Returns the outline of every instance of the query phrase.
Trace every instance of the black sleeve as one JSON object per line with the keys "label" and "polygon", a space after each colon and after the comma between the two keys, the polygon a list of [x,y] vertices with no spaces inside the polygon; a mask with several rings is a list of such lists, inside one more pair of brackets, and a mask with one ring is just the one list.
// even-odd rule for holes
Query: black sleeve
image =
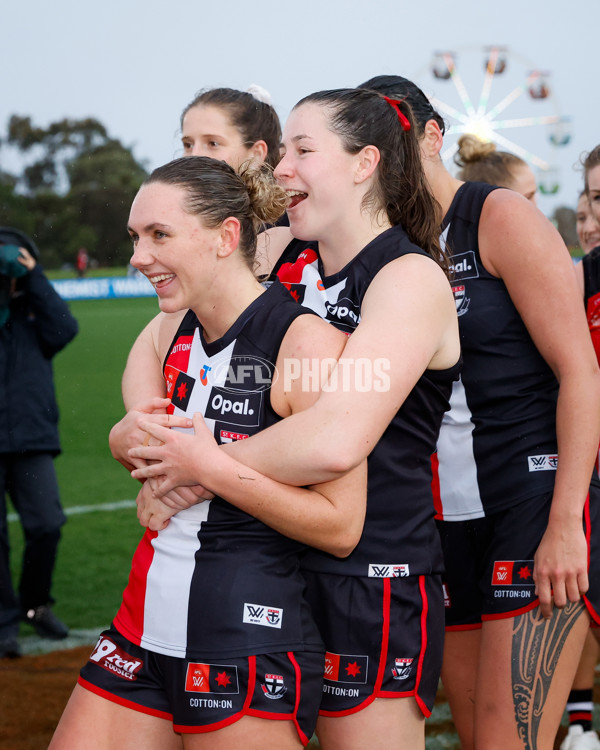
{"label": "black sleeve", "polygon": [[78,321],[72,316],[67,304],[59,295],[44,274],[40,266],[36,265],[33,270],[23,277],[20,287],[26,297],[27,306],[33,317],[37,335],[42,351],[47,358],[51,358],[68,344],[78,333]]}

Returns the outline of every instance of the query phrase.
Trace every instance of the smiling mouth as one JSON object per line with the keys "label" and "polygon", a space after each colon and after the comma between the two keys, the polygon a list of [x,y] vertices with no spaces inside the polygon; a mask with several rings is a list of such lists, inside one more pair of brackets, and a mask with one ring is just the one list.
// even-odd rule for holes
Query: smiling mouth
{"label": "smiling mouth", "polygon": [[174,278],[175,278],[175,274],[160,274],[156,275],[147,277],[154,287],[155,287],[165,281],[169,281]]}
{"label": "smiling mouth", "polygon": [[288,209],[294,208],[296,206],[307,197],[307,193],[299,191],[293,190],[288,190],[287,193],[289,200]]}

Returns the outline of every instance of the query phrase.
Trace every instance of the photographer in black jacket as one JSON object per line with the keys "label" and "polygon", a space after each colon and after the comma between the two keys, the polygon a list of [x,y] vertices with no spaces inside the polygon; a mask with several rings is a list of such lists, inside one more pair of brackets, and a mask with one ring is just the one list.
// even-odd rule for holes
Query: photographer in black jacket
{"label": "photographer in black jacket", "polygon": [[[0,226],[0,658],[20,656],[21,650],[17,639],[20,619],[28,622],[44,637],[58,639],[66,637],[68,629],[52,611],[51,583],[62,526],[66,520],[61,506],[53,459],[60,451],[58,428],[58,410],[54,390],[52,357],[74,338],[78,330],[77,322],[45,276],[39,264],[39,251],[31,239],[17,229]],[[25,542],[18,598],[12,586],[9,564],[9,545],[7,523],[7,494],[18,512],[24,532]]]}

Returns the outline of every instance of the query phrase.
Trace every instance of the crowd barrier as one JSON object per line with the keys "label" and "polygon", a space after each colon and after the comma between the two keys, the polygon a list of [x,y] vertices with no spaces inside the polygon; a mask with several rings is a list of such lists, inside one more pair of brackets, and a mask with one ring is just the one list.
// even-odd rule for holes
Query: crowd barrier
{"label": "crowd barrier", "polygon": [[51,283],[62,298],[68,300],[81,300],[155,296],[155,292],[150,282],[144,277],[107,277],[105,278],[90,278],[53,280]]}

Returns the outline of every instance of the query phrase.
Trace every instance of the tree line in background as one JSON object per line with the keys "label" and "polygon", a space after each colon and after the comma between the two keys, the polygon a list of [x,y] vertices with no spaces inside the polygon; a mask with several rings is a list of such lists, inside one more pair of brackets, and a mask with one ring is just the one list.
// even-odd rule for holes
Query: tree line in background
{"label": "tree line in background", "polygon": [[[41,251],[43,265],[47,268],[57,268],[74,263],[79,248],[84,247],[91,258],[101,266],[125,266],[131,255],[131,243],[126,234],[126,226],[131,202],[147,173],[142,163],[138,162],[130,149],[109,135],[105,127],[96,119],[65,119],[52,123],[46,128],[36,127],[29,117],[14,115],[9,118],[6,135],[0,137],[0,224],[19,228],[34,238]],[[14,154],[17,162],[23,165],[19,174],[14,174],[3,167],[10,151]]]}
{"label": "tree line in background", "polygon": [[[147,174],[144,165],[136,160],[131,149],[109,135],[105,127],[94,118],[76,120],[66,118],[50,124],[47,128],[36,127],[29,117],[14,115],[9,118],[6,135],[0,137],[0,224],[19,228],[34,238],[42,253],[42,263],[47,268],[59,268],[67,264],[74,265],[78,249],[83,247],[94,262],[105,267],[126,265],[131,255],[131,245],[125,230],[131,202]],[[580,254],[575,227],[575,213],[572,208],[561,207],[556,210],[552,218],[572,253]],[[3,168],[4,154],[14,153],[22,167],[19,174],[14,174]]]}

